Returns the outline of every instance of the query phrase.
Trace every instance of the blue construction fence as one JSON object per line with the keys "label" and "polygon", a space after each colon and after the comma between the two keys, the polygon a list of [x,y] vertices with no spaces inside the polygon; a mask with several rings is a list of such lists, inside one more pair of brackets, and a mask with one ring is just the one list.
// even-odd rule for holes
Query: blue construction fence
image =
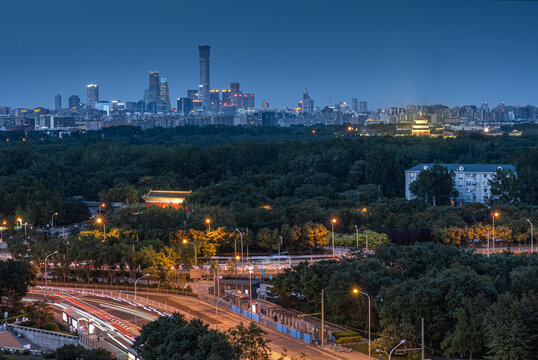
{"label": "blue construction fence", "polygon": [[221,302],[219,306],[227,309],[239,315],[257,322],[267,327],[271,328],[305,342],[311,344],[312,344],[315,339],[311,334],[304,333],[259,315],[240,308],[225,302]]}

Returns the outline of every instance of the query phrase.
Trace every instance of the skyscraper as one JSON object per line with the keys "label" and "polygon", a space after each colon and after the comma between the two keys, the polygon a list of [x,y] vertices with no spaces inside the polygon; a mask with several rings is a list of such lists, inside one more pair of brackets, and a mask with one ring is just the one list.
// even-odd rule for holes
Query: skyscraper
{"label": "skyscraper", "polygon": [[229,89],[223,89],[221,90],[222,96],[222,104],[225,106],[230,106],[232,101],[231,100],[231,90]]}
{"label": "skyscraper", "polygon": [[71,95],[68,99],[68,106],[70,110],[74,108],[76,109],[77,108],[80,106],[80,97],[76,95]]}
{"label": "skyscraper", "polygon": [[210,91],[210,46],[204,45],[199,47],[200,71],[199,97],[202,101],[202,105],[203,109],[207,109],[209,107],[210,103],[209,95]]}
{"label": "skyscraper", "polygon": [[210,109],[215,111],[218,110],[220,103],[220,90],[216,89],[212,89],[211,91],[210,89],[210,96],[209,94],[210,99],[210,103],[209,105]]}
{"label": "skyscraper", "polygon": [[99,100],[99,89],[98,85],[94,84],[88,84],[87,86],[86,84],[87,92],[87,100],[86,107],[91,109],[95,109],[95,105]]}
{"label": "skyscraper", "polygon": [[234,83],[230,83],[230,89],[232,94],[239,93],[240,93],[240,83],[238,82],[232,82]]}
{"label": "skyscraper", "polygon": [[155,102],[156,104],[160,102],[160,76],[158,71],[150,71],[149,75],[149,79],[148,96],[147,102]]}
{"label": "skyscraper", "polygon": [[55,110],[57,111],[61,111],[62,107],[62,99],[60,94],[57,94],[55,97]]}
{"label": "skyscraper", "polygon": [[357,98],[353,98],[351,99],[352,107],[352,111],[354,112],[358,112],[359,109],[358,100]]}
{"label": "skyscraper", "polygon": [[367,102],[360,102],[359,105],[359,112],[362,113],[368,113]]}
{"label": "skyscraper", "polygon": [[245,93],[243,99],[243,107],[248,109],[252,109],[255,108],[255,98],[254,94],[250,93]]}
{"label": "skyscraper", "polygon": [[302,96],[302,98],[299,104],[299,106],[303,112],[309,113],[313,112],[314,106],[314,102],[310,97],[306,88]]}
{"label": "skyscraper", "polygon": [[171,110],[170,98],[169,91],[168,82],[166,78],[162,78],[160,82],[160,103],[163,111],[168,112],[172,111]]}
{"label": "skyscraper", "polygon": [[192,100],[189,98],[178,98],[177,101],[177,110],[179,114],[181,114],[185,115],[190,113],[193,107],[192,106]]}

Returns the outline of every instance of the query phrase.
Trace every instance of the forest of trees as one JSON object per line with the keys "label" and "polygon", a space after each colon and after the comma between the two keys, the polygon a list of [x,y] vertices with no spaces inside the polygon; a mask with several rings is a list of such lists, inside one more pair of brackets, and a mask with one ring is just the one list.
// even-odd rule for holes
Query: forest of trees
{"label": "forest of trees", "polygon": [[420,348],[421,318],[425,321],[426,345],[444,354],[472,358],[527,360],[538,359],[538,255],[526,256],[517,256],[509,254],[498,254],[488,257],[473,254],[445,245],[426,243],[412,246],[400,246],[392,244],[380,245],[373,256],[359,254],[355,258],[338,261],[324,261],[311,265],[304,263],[289,270],[272,281],[271,295],[274,301],[284,306],[308,313],[320,312],[320,292],[324,288],[325,306],[325,318],[329,321],[353,327],[363,331],[367,329],[368,305],[366,297],[358,297],[352,294],[353,287],[359,287],[372,298],[373,331],[377,334],[374,348],[390,349],[402,339],[407,339],[406,348]]}
{"label": "forest of trees", "polygon": [[[357,229],[361,247],[365,247],[365,235],[369,234],[371,247],[390,241],[397,244],[431,241],[467,247],[485,243],[492,228],[491,212],[493,208],[501,214],[495,225],[496,238],[509,246],[529,244],[530,228],[526,219],[538,219],[538,184],[533,176],[538,172],[538,136],[488,137],[477,135],[463,135],[456,138],[361,137],[336,127],[319,127],[314,135],[309,128],[300,127],[291,129],[226,127],[201,127],[143,130],[133,127],[120,127],[56,138],[28,133],[23,143],[12,133],[0,133],[0,212],[7,225],[3,233],[15,258],[28,258],[39,264],[47,253],[58,250],[57,262],[65,265],[55,275],[62,280],[73,275],[68,267],[73,261],[78,267],[78,277],[88,281],[96,275],[88,267],[110,269],[120,266],[130,278],[136,275],[126,269],[161,269],[155,277],[166,281],[170,270],[179,263],[193,264],[193,247],[183,245],[182,240],[187,239],[196,245],[201,263],[206,262],[210,256],[230,254],[239,236],[235,229],[242,230],[244,244],[253,253],[266,254],[280,250],[295,253],[319,253],[331,240],[331,218],[335,218],[336,245],[355,246]],[[517,175],[500,173],[493,188],[499,198],[491,204],[469,204],[454,207],[447,204],[442,190],[434,207],[430,197],[408,201],[404,199],[404,170],[421,162],[482,162],[511,163],[517,166]],[[183,210],[138,207],[141,197],[150,189],[194,190]],[[91,219],[82,198],[107,202],[125,202],[130,207],[103,213],[107,235]],[[55,212],[54,224],[62,226],[85,221],[84,227],[70,228],[66,240],[45,230]],[[27,235],[18,225],[17,218],[25,219]],[[203,219],[210,217],[213,231],[208,231]],[[425,181],[424,189],[430,188],[431,181]]]}

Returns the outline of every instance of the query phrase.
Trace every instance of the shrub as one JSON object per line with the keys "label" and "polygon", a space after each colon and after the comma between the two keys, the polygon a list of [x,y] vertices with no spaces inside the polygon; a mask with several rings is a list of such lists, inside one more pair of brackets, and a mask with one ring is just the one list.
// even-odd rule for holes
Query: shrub
{"label": "shrub", "polygon": [[332,334],[336,339],[343,337],[358,336],[359,336],[359,333],[355,331],[351,330],[347,331],[335,332]]}
{"label": "shrub", "polygon": [[60,330],[59,326],[57,323],[53,322],[49,322],[41,326],[40,329],[51,331],[56,331],[56,332]]}
{"label": "shrub", "polygon": [[358,335],[356,336],[339,337],[336,341],[337,344],[346,343],[351,343],[360,342],[362,339],[362,337]]}
{"label": "shrub", "polygon": [[30,355],[30,350],[29,349],[25,349],[22,353],[22,355],[26,355],[24,356],[29,355]]}

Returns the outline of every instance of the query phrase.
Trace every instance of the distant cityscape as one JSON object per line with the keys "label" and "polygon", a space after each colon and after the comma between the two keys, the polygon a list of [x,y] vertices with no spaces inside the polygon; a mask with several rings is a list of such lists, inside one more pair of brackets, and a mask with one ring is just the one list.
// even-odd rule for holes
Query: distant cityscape
{"label": "distant cityscape", "polygon": [[418,135],[444,135],[459,131],[480,131],[493,135],[500,134],[495,131],[500,125],[521,122],[537,122],[537,110],[535,105],[508,105],[503,102],[490,107],[487,101],[478,106],[468,105],[450,107],[442,104],[428,105],[415,104],[404,107],[391,107],[373,110],[368,108],[368,102],[354,98],[317,108],[307,89],[298,97],[297,107],[273,108],[265,99],[257,107],[255,93],[242,91],[239,82],[231,82],[227,89],[212,89],[210,78],[210,45],[199,46],[200,80],[197,88],[187,90],[185,96],[177,98],[175,102],[171,102],[168,80],[156,70],[149,71],[149,84],[139,101],[106,100],[99,97],[99,84],[86,84],[86,102],[82,103],[81,96],[74,94],[68,96],[66,104],[61,93],[54,97],[54,110],[42,107],[28,108],[12,108],[8,106],[0,106],[0,130],[7,131],[52,130],[96,130],[106,127],[124,125],[139,126],[143,128],[160,127],[223,125],[277,126],[286,127],[297,125],[311,126],[318,125],[369,125],[394,124],[396,133]]}

